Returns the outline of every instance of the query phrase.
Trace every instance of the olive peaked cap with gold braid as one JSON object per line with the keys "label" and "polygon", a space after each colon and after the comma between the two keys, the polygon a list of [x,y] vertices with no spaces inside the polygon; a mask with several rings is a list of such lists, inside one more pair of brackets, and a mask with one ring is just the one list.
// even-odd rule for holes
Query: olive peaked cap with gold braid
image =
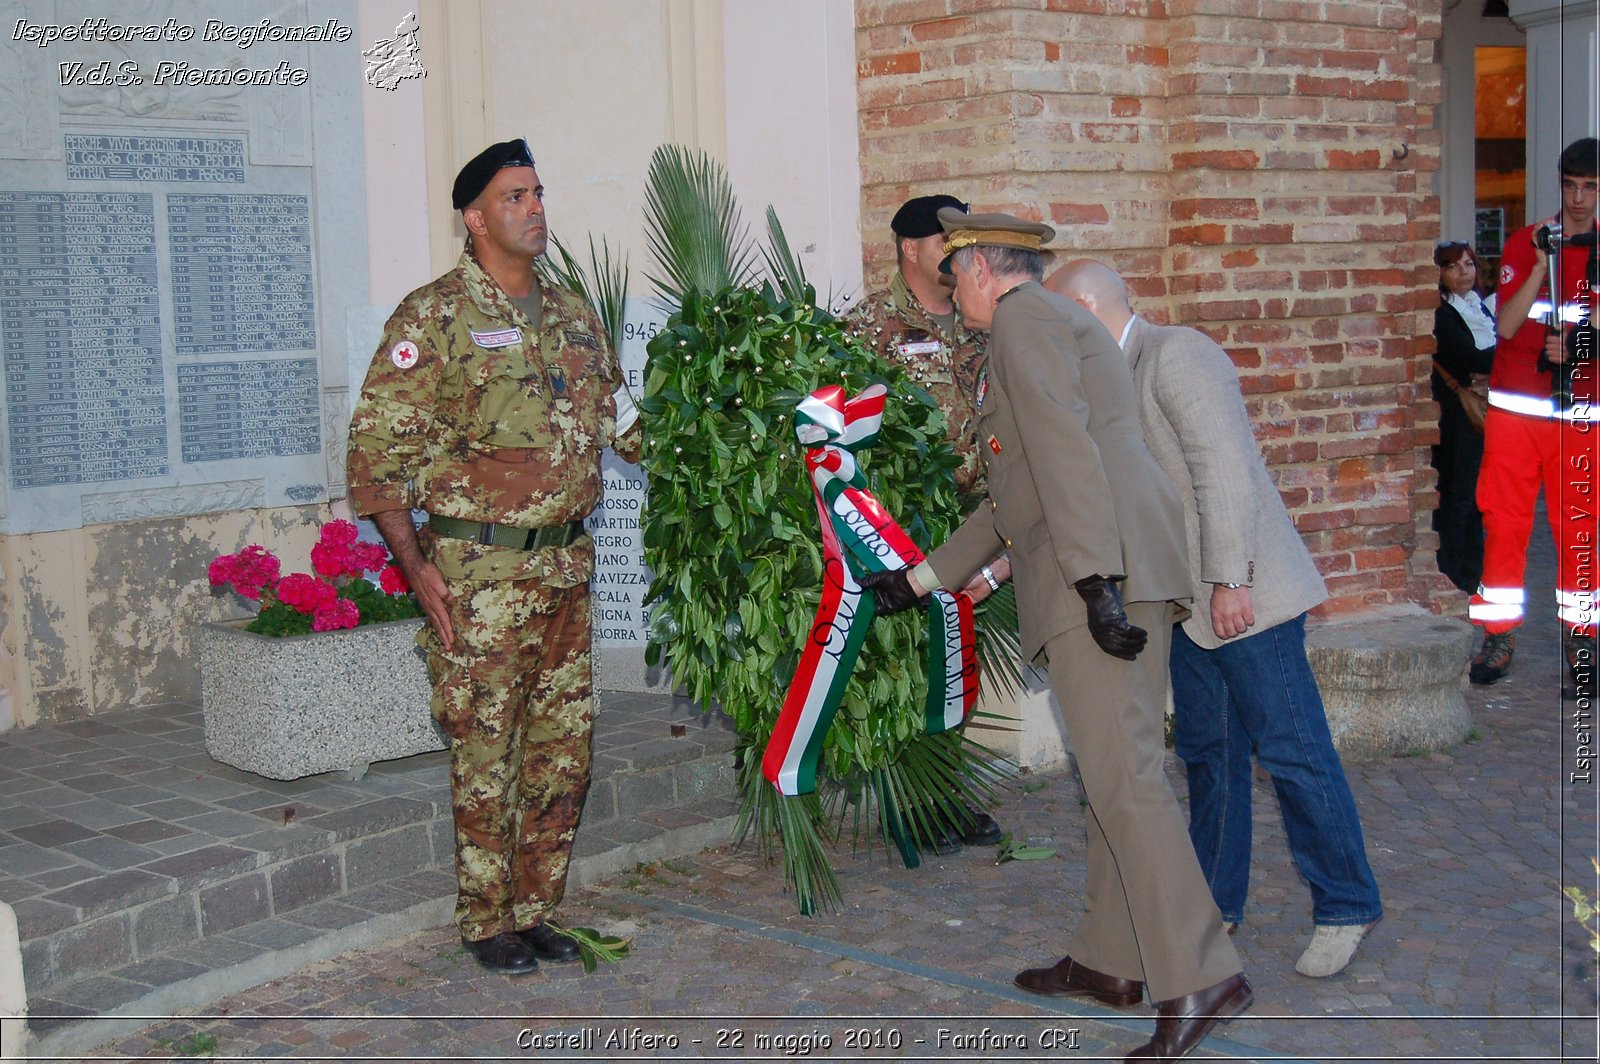
{"label": "olive peaked cap with gold braid", "polygon": [[949,207],[938,211],[938,217],[945,234],[944,257],[940,265],[940,272],[951,273],[951,258],[956,251],[969,246],[1007,247],[1042,253],[1043,245],[1056,237],[1055,229],[1047,224],[1027,221],[1002,213],[968,214]]}

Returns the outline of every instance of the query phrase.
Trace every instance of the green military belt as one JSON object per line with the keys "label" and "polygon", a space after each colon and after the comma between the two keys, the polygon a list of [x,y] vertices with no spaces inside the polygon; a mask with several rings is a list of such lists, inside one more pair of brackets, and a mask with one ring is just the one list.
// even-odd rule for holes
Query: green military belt
{"label": "green military belt", "polygon": [[558,525],[534,529],[498,524],[462,520],[438,515],[429,515],[428,526],[436,533],[445,537],[473,541],[486,545],[525,550],[567,546],[584,533],[583,521],[573,521]]}

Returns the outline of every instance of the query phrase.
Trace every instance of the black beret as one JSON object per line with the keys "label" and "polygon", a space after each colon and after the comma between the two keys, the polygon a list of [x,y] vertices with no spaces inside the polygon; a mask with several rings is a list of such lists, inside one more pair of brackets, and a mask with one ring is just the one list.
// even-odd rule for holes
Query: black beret
{"label": "black beret", "polygon": [[902,238],[923,238],[942,232],[937,212],[942,208],[956,208],[965,213],[969,206],[952,196],[943,194],[917,197],[906,201],[891,219],[891,229],[896,236]]}
{"label": "black beret", "polygon": [[500,169],[510,166],[536,167],[525,139],[519,139],[494,144],[484,150],[462,167],[455,180],[452,191],[452,203],[455,210],[462,210],[478,197]]}

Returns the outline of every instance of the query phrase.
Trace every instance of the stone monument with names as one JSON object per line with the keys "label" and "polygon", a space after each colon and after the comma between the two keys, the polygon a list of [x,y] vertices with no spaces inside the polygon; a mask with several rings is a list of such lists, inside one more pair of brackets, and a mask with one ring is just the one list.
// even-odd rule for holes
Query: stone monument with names
{"label": "stone monument with names", "polygon": [[350,385],[345,373],[346,315],[368,304],[365,221],[361,154],[336,148],[360,140],[361,41],[355,37],[355,4],[299,2],[125,5],[62,1],[0,4],[0,208],[0,433],[9,456],[0,490],[0,534],[49,532],[108,522],[321,502],[342,493],[342,458]]}

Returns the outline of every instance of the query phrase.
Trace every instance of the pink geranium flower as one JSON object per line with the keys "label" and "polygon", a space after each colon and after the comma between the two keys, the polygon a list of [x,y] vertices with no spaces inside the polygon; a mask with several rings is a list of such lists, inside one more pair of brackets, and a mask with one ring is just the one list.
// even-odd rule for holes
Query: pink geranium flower
{"label": "pink geranium flower", "polygon": [[322,609],[329,608],[338,597],[337,589],[331,583],[308,574],[294,573],[285,577],[279,582],[276,593],[279,600],[302,613],[313,615]]}
{"label": "pink geranium flower", "polygon": [[354,628],[360,624],[360,613],[355,603],[347,599],[338,598],[330,604],[315,611],[312,627],[314,631],[327,631]]}
{"label": "pink geranium flower", "polygon": [[[391,565],[387,550],[380,544],[360,541],[358,527],[350,521],[336,520],[324,525],[311,551],[312,573],[294,573],[282,577],[279,559],[260,545],[250,545],[235,554],[220,555],[208,564],[207,579],[212,588],[227,587],[259,605],[256,617],[245,627],[249,630],[277,636],[352,628],[365,624],[420,616],[419,608],[409,595],[408,583],[399,569]],[[371,581],[365,576],[368,572],[380,575]]]}
{"label": "pink geranium flower", "polygon": [[357,542],[359,535],[359,531],[354,523],[341,519],[336,519],[325,524],[322,528],[320,535],[320,542],[347,546]]}
{"label": "pink geranium flower", "polygon": [[340,544],[331,544],[324,541],[314,545],[310,553],[313,569],[319,575],[329,579],[334,579],[351,574],[352,561],[348,547]]}
{"label": "pink geranium flower", "polygon": [[388,557],[384,546],[359,541],[357,527],[349,521],[336,520],[324,526],[318,543],[313,546],[311,553],[313,568],[317,574],[334,581],[347,577],[358,577],[369,571],[376,571],[384,565]]}
{"label": "pink geranium flower", "polygon": [[409,584],[402,570],[397,565],[387,565],[380,573],[379,584],[382,590],[391,595],[408,593],[410,591]]}
{"label": "pink geranium flower", "polygon": [[275,587],[279,579],[280,565],[277,557],[260,545],[249,545],[236,555],[221,555],[208,566],[208,578],[212,587],[231,586],[236,592],[247,599],[259,600],[263,589]]}
{"label": "pink geranium flower", "polygon": [[387,549],[382,545],[370,543],[358,543],[352,547],[356,560],[361,567],[362,572],[374,572],[383,569],[387,563],[389,558]]}

